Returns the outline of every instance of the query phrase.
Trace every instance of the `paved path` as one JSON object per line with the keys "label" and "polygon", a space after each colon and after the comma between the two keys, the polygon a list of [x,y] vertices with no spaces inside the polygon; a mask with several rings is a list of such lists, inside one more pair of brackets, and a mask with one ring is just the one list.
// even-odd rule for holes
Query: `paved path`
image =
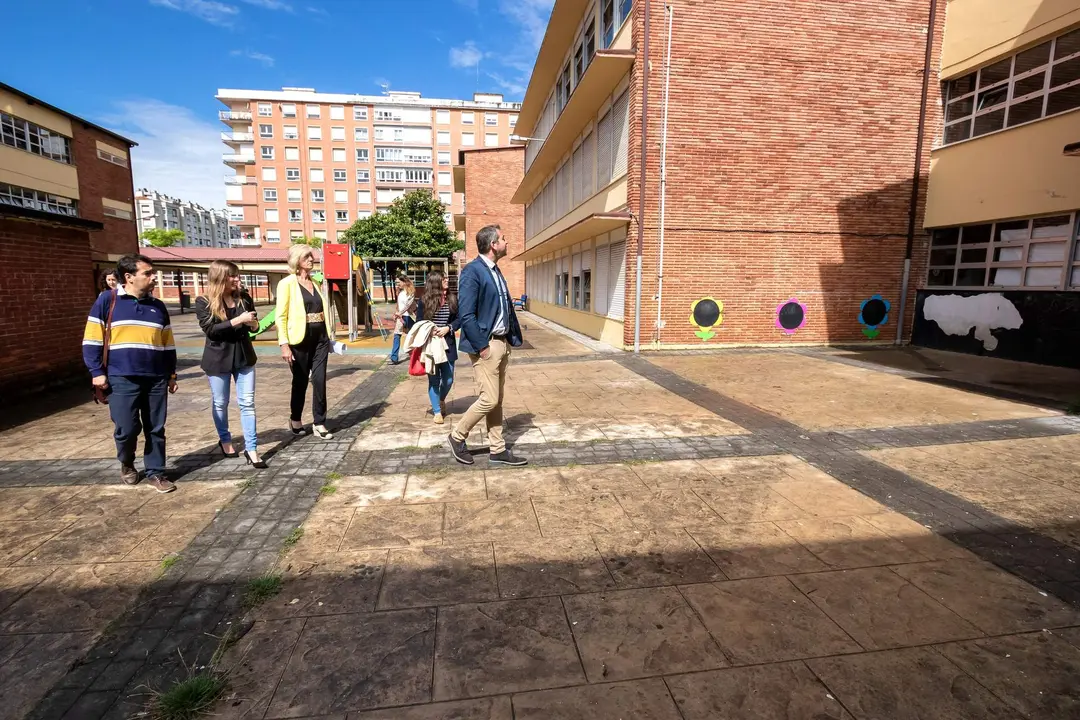
{"label": "paved path", "polygon": [[[468,469],[451,462],[427,410],[425,383],[360,358],[335,359],[333,443],[267,434],[266,446],[277,442],[269,470],[256,472],[208,453],[213,440],[204,381],[193,367],[169,426],[180,489],[169,497],[116,485],[106,423],[85,403],[0,431],[0,673],[1,717],[136,718],[156,690],[206,663],[231,627],[244,633],[222,658],[231,684],[214,717],[405,718],[409,720],[544,718],[1061,718],[1080,715],[1080,420],[1060,413],[1068,397],[1024,405],[1025,394],[981,369],[986,393],[935,384],[896,357],[825,351],[755,351],[647,356],[601,355],[535,325],[512,362],[506,412],[509,437],[533,465],[519,470],[488,468],[481,434],[473,436],[478,464]],[[267,359],[260,367],[260,417],[280,415],[286,376]],[[242,607],[246,582],[269,571],[284,575],[283,592],[248,613]],[[463,360],[450,404],[450,423],[472,400],[471,369]]]}

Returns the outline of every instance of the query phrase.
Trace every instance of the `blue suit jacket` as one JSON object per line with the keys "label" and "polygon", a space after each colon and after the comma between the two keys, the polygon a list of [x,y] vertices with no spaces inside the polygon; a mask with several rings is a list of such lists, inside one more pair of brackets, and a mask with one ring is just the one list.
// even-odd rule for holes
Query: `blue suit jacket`
{"label": "blue suit jacket", "polygon": [[[460,350],[470,354],[477,354],[490,344],[491,330],[497,320],[500,305],[498,287],[488,267],[481,258],[477,258],[462,268],[458,281],[458,315],[461,327]],[[506,298],[509,316],[506,320],[508,343],[515,348],[522,344],[522,335],[511,298]]]}

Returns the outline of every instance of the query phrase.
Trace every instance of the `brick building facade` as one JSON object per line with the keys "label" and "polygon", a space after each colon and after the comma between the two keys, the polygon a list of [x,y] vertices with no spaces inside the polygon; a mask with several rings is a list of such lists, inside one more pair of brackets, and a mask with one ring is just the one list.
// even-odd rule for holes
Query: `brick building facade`
{"label": "brick building facade", "polygon": [[96,293],[89,268],[91,264],[91,238],[96,224],[75,218],[51,219],[45,213],[0,205],[0,398],[9,399],[86,374],[81,355],[81,342],[88,309]]}
{"label": "brick building facade", "polygon": [[511,201],[512,196],[522,177],[524,147],[479,148],[458,153],[458,164],[455,168],[455,191],[464,194],[465,200],[462,213],[455,216],[456,225],[464,230],[464,262],[471,261],[478,256],[475,240],[477,232],[487,225],[498,224],[508,242],[508,256],[499,263],[512,297],[519,298],[525,293],[524,262],[512,259],[524,250],[524,215],[522,206]]}
{"label": "brick building facade", "polygon": [[[648,64],[644,59],[645,0],[595,6],[558,0],[520,114],[518,132],[531,137],[524,178],[514,197],[526,206],[528,292],[539,314],[620,347],[634,346],[638,221],[643,220],[640,340],[642,348],[736,344],[867,341],[867,326],[859,321],[863,302],[879,295],[891,305],[890,316],[870,332],[881,342],[894,338],[908,230],[929,9],[927,0],[856,3],[834,0],[809,5],[793,0],[685,1],[670,4],[670,76],[666,78],[669,20],[664,3],[651,0]],[[931,144],[942,132],[937,72],[945,10],[942,3],[935,29],[927,117],[915,218],[909,299],[925,271],[928,243],[922,220]],[[666,108],[666,194],[661,222],[661,160]],[[642,146],[643,74],[648,65],[647,136]],[[697,301],[710,298],[723,305],[720,318],[706,299],[697,321],[691,319]],[[664,228],[662,290],[660,286],[660,223]],[[778,322],[779,309],[791,300],[783,322]]]}

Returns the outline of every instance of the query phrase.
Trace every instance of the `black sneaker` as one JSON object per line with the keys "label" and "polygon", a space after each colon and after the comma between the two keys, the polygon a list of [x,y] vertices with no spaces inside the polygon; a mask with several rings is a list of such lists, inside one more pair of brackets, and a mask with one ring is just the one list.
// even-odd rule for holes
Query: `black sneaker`
{"label": "black sneaker", "polygon": [[473,465],[474,461],[465,441],[459,441],[453,438],[452,433],[448,438],[450,448],[456,461],[465,465]]}
{"label": "black sneaker", "polygon": [[489,463],[496,464],[500,464],[517,467],[528,465],[528,460],[514,455],[509,450],[504,450],[503,452],[495,454],[489,455]]}

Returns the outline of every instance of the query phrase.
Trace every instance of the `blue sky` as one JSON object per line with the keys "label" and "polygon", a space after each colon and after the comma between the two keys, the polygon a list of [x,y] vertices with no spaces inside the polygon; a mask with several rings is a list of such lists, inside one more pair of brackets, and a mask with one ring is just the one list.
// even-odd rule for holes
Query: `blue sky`
{"label": "blue sky", "polygon": [[21,61],[7,64],[5,82],[64,109],[124,134],[140,143],[132,158],[136,184],[216,207],[224,206],[223,176],[231,171],[221,163],[223,126],[215,118],[222,105],[213,98],[218,88],[278,89],[283,86],[313,87],[320,92],[379,94],[384,83],[397,90],[419,91],[426,97],[470,98],[473,92],[503,92],[509,100],[521,100],[554,0],[53,0],[47,11],[27,1],[4,8],[6,54]]}

